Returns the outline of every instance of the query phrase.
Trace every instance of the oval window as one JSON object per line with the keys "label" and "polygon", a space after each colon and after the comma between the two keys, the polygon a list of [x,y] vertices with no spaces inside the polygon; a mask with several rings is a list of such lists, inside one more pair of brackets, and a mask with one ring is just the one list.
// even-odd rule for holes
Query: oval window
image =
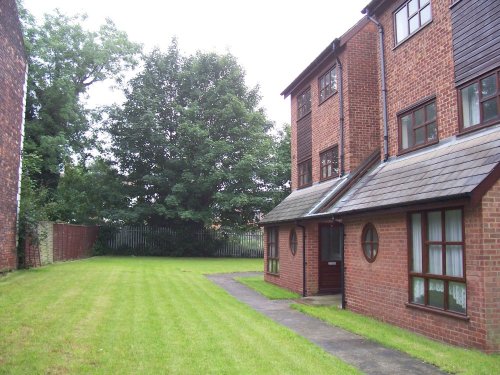
{"label": "oval window", "polygon": [[298,243],[297,242],[297,237],[295,229],[292,229],[290,233],[289,244],[292,255],[295,255],[297,250]]}
{"label": "oval window", "polygon": [[379,242],[378,235],[376,230],[372,223],[367,223],[364,227],[362,234],[362,245],[363,253],[368,262],[373,262],[378,254]]}

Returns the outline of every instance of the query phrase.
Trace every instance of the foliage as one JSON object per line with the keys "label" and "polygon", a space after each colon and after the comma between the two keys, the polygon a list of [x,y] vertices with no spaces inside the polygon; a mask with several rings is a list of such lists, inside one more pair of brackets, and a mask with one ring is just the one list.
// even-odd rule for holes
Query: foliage
{"label": "foliage", "polygon": [[113,143],[112,151],[127,182],[128,193],[134,202],[131,212],[136,222],[163,225],[181,221],[186,225],[208,225],[215,223],[231,226],[245,225],[254,220],[255,212],[270,205],[270,200],[275,184],[269,182],[269,176],[274,167],[273,140],[269,133],[273,125],[266,119],[263,110],[258,108],[259,97],[257,88],[251,89],[247,88],[244,81],[244,72],[231,54],[199,53],[188,57],[181,56],[175,39],[165,54],[156,50],[144,58],[144,69],[131,81],[123,108],[115,107],[110,117],[109,128]]}
{"label": "foliage", "polygon": [[96,257],[88,260],[56,264],[28,271],[17,271],[0,280],[0,373],[7,374],[275,374],[354,374],[355,370],[310,342],[241,303],[206,278],[205,273],[262,270],[263,260],[220,259],[138,258]]}
{"label": "foliage", "polygon": [[316,307],[296,304],[293,308],[334,325],[374,341],[392,349],[396,349],[421,360],[434,365],[447,372],[455,374],[486,375],[497,373],[500,366],[500,355],[487,355],[476,350],[470,350],[443,344],[395,326],[381,322],[369,317],[333,307]]}
{"label": "foliage", "polygon": [[256,277],[240,277],[234,278],[239,282],[253,289],[259,293],[270,299],[274,300],[283,299],[295,299],[300,298],[300,295],[285,289],[269,283],[265,281],[261,275]]}

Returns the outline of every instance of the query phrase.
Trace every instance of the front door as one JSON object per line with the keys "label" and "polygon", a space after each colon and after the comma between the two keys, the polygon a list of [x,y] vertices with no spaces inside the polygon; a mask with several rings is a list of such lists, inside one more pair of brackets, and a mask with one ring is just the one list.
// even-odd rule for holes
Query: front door
{"label": "front door", "polygon": [[319,293],[340,293],[342,284],[341,276],[342,260],[343,232],[342,224],[336,223],[331,223],[327,224],[319,224],[319,275]]}

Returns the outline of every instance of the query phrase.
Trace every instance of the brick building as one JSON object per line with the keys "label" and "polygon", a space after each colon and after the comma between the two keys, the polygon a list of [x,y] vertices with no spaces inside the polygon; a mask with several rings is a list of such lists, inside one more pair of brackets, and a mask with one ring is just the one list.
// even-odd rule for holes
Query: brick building
{"label": "brick building", "polygon": [[500,351],[500,23],[500,2],[492,0],[410,0],[404,1],[372,0],[363,11],[365,17],[346,33],[333,41],[281,94],[292,98],[292,193],[261,221],[266,233],[265,280],[303,294],[342,293],[344,307],[452,344],[496,352]]}
{"label": "brick building", "polygon": [[0,5],[0,85],[1,89],[0,102],[0,232],[0,271],[14,269],[17,263],[16,250],[16,228],[18,204],[19,178],[24,112],[26,75],[27,69],[27,59],[24,48],[22,31],[15,0],[1,0]]}

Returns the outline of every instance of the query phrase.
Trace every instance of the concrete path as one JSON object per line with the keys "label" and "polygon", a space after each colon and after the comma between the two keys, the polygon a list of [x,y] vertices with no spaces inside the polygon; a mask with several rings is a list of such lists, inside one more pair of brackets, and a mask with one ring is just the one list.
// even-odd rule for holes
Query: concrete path
{"label": "concrete path", "polygon": [[327,324],[317,319],[298,312],[290,307],[291,300],[270,300],[251,289],[235,281],[233,277],[241,277],[262,275],[259,273],[233,273],[227,274],[206,275],[207,277],[236,298],[275,321],[289,328],[322,348],[326,351],[366,373],[375,375],[402,374],[444,374],[435,367],[424,363],[405,354],[387,348],[339,328]]}

